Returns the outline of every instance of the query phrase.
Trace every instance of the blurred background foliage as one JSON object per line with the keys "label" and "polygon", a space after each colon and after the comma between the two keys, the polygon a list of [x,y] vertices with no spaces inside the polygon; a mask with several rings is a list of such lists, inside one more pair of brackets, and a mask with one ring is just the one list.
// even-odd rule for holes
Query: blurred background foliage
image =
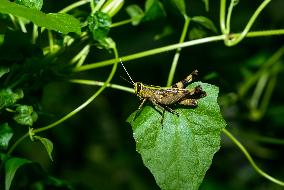
{"label": "blurred background foliage", "polygon": [[[85,109],[60,125],[44,133],[54,144],[54,163],[50,160],[41,144],[25,140],[16,150],[14,155],[22,157],[38,162],[41,166],[42,170],[32,165],[26,165],[19,170],[12,185],[12,189],[22,189],[26,187],[30,189],[45,189],[49,187],[60,189],[127,189],[136,190],[159,189],[152,175],[144,165],[136,150],[131,128],[125,121],[130,114],[137,109],[139,102],[135,95],[114,89],[108,88]],[[247,38],[236,46],[226,47],[222,41],[194,46],[182,49],[181,54],[174,81],[179,80],[195,69],[199,70],[199,80],[219,86],[220,90],[219,102],[224,117],[227,122],[227,129],[237,136],[249,151],[260,168],[277,178],[284,179],[283,173],[284,169],[283,160],[284,116],[283,59],[283,36],[267,36],[269,37]],[[266,189],[278,190],[280,187],[265,179],[255,172],[243,154],[227,137],[223,136],[220,150],[215,156],[211,167],[208,171],[200,189],[208,190],[221,189],[253,189],[257,190]],[[151,21],[142,23],[137,26],[127,25],[111,28],[109,35],[116,43],[120,56],[128,55],[142,51],[175,43],[179,41],[183,25],[183,18],[167,7],[167,16]],[[74,84],[63,81],[47,83],[39,94],[42,112],[35,126],[43,126],[57,119],[74,109],[95,92],[99,87]],[[173,51],[125,62],[127,69],[135,81],[140,81],[144,83],[165,86],[174,54]],[[266,7],[253,26],[251,30],[283,29],[284,23],[283,0],[274,0]],[[232,31],[237,32],[241,31],[256,8],[262,1],[240,1],[233,13],[232,22]],[[212,20],[220,34],[219,23],[219,1],[210,1],[208,13],[205,9],[203,1],[188,1],[187,12],[189,16],[206,16]],[[84,78],[95,80],[104,81],[111,67],[105,67],[74,74],[74,78]],[[65,0],[46,0],[43,5],[42,12],[56,12],[75,1]],[[91,46],[90,53],[85,63],[92,63],[113,58],[107,51]],[[111,21],[115,23],[129,18],[125,10],[125,6],[136,3],[144,8],[144,1],[127,0],[122,9]],[[205,29],[199,30],[201,26],[191,23],[186,39],[194,38],[203,31],[206,37],[215,34]],[[119,66],[112,83],[132,87],[119,76],[126,78],[125,72]],[[89,6],[83,6],[70,12],[75,17],[89,11]],[[4,24],[0,22],[0,31],[4,32]],[[61,62],[65,61],[63,57]]]}

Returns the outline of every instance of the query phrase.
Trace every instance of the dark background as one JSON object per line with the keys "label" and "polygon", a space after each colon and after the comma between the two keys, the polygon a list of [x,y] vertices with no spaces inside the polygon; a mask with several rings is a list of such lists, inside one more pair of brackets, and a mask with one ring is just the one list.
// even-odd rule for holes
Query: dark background
{"label": "dark background", "polygon": [[[131,126],[125,122],[128,116],[139,107],[139,100],[135,95],[112,89],[107,89],[85,109],[62,124],[41,135],[49,138],[54,144],[54,162],[51,162],[41,144],[26,141],[17,150],[15,154],[39,162],[48,174],[60,179],[78,189],[130,189],[136,190],[159,189],[151,173],[143,164],[141,157],[135,150],[135,142],[132,136]],[[222,41],[189,47],[182,50],[174,81],[180,80],[194,69],[198,69],[200,74],[199,79],[220,87],[220,103],[223,115],[228,124],[227,129],[237,136],[240,141],[245,145],[260,168],[277,178],[284,179],[283,172],[283,145],[262,142],[252,137],[256,135],[283,139],[284,90],[283,85],[283,57],[276,84],[266,114],[260,119],[256,121],[249,117],[250,109],[247,105],[247,98],[233,100],[229,98],[232,94],[237,97],[239,88],[245,80],[243,69],[248,70],[255,73],[269,57],[283,45],[283,36],[270,36],[266,37],[247,38],[235,47],[226,47]],[[271,189],[276,190],[281,188],[256,173],[243,154],[226,136],[222,136],[221,150],[214,156],[212,166],[208,171],[200,188],[208,190],[221,189]],[[177,43],[182,30],[183,19],[173,11],[169,10],[167,17],[135,26],[127,25],[111,29],[109,36],[116,42],[119,53],[122,56],[154,48]],[[63,116],[81,104],[99,88],[63,82],[55,82],[45,86],[42,101],[43,110],[51,115],[38,121],[37,126],[43,126]],[[133,79],[144,83],[165,86],[173,57],[173,51],[130,61],[124,63]],[[253,26],[252,30],[282,29],[284,24],[283,0],[274,0],[263,11]],[[234,10],[232,20],[232,32],[240,32],[261,1],[241,1]],[[220,35],[219,24],[219,1],[210,1],[210,11],[205,13],[202,1],[190,1],[187,7],[189,16],[203,15],[213,20]],[[105,67],[81,73],[75,76],[81,78],[104,81],[112,67]],[[86,63],[91,63],[112,58],[108,52],[93,47]],[[72,2],[70,1],[49,0],[44,2],[43,12],[55,12]],[[16,183],[20,184],[31,183],[37,179],[33,174],[33,169],[20,170],[16,177]],[[122,77],[127,78],[126,74],[120,66],[112,82],[118,84],[131,87]],[[113,19],[113,23],[129,18],[124,10],[126,4],[138,3],[143,7],[144,1],[127,1],[125,6]],[[154,40],[154,36],[160,33],[167,24],[173,28],[173,34],[159,40]],[[208,75],[213,73],[217,74],[215,78],[208,79]],[[263,59],[259,64],[248,64],[257,62],[259,57]],[[80,10],[88,10],[87,5]],[[276,106],[281,108],[274,112]],[[251,97],[251,91],[246,96]],[[189,27],[190,31],[194,24]]]}

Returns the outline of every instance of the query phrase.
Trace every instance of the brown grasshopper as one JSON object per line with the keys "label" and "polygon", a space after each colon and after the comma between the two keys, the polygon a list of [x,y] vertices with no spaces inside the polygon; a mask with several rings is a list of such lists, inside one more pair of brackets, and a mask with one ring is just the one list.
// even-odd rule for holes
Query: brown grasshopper
{"label": "brown grasshopper", "polygon": [[170,87],[164,87],[149,85],[144,84],[140,82],[134,82],[127,71],[122,63],[121,63],[123,67],[131,81],[134,86],[135,93],[139,98],[142,101],[138,108],[138,112],[135,114],[137,115],[146,101],[149,100],[154,106],[158,107],[163,110],[162,115],[161,123],[163,124],[164,112],[166,110],[170,112],[179,116],[179,114],[169,106],[177,104],[179,105],[188,106],[194,108],[198,106],[197,100],[206,96],[206,92],[202,90],[202,87],[198,85],[194,88],[190,89],[186,89],[189,83],[191,83],[193,79],[197,76],[198,72],[199,71],[195,70],[183,80],[175,84]]}

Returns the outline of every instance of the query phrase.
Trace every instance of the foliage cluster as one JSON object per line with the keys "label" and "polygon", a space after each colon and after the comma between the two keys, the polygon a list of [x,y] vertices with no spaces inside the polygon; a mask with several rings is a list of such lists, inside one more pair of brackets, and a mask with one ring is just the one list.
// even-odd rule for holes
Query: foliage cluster
{"label": "foliage cluster", "polygon": [[[277,95],[283,96],[284,92],[280,87],[282,82],[284,46],[278,41],[284,33],[284,29],[276,29],[283,26],[283,15],[271,25],[258,22],[260,17],[269,19],[269,13],[264,10],[277,10],[276,2],[264,0],[248,10],[239,8],[251,4],[246,2],[220,0],[220,4],[217,5],[208,0],[189,2],[182,0],[147,0],[143,3],[120,0],[86,0],[54,2],[50,0],[0,0],[0,173],[0,189],[73,189],[77,188],[84,189],[220,189],[220,183],[225,188],[235,189],[270,188],[280,189],[284,182],[266,173],[256,163],[247,150],[229,131],[233,131],[246,141],[246,146],[260,162],[273,159],[280,162],[283,155],[279,150],[284,143],[280,136],[284,122],[283,117],[284,103]],[[160,110],[149,104],[143,107],[137,118],[134,111],[127,119],[132,128],[132,134],[125,121],[130,112],[136,109],[135,99],[129,97],[123,92],[134,93],[132,88],[115,84],[115,82],[122,83],[118,76],[126,76],[118,65],[120,61],[127,63],[128,70],[137,70],[134,78],[153,84],[162,84],[162,78],[167,78],[166,86],[172,86],[174,79],[180,79],[196,67],[202,73],[199,79],[208,83],[196,82],[187,87],[192,88],[199,84],[206,91],[207,96],[199,100],[197,108],[174,107],[180,116],[166,112],[162,124]],[[239,151],[230,152],[233,144],[237,145],[250,164],[243,168]],[[270,172],[281,175],[282,166],[271,166]],[[232,178],[218,181],[226,172],[233,173]],[[259,175],[265,177],[269,182],[257,184]],[[77,169],[81,171],[73,175],[67,168]],[[90,92],[88,86],[99,86],[94,92]],[[220,147],[222,133],[224,136],[221,151],[215,155]],[[134,143],[137,151],[141,156],[143,163],[135,152]],[[233,167],[225,167],[233,164],[236,159],[238,163]],[[263,28],[277,28],[272,30],[263,30]],[[102,94],[108,88],[112,90]],[[252,42],[245,42],[250,37]],[[85,101],[80,100],[89,95]],[[278,34],[278,38],[271,37]],[[225,119],[228,123],[227,131]]]}

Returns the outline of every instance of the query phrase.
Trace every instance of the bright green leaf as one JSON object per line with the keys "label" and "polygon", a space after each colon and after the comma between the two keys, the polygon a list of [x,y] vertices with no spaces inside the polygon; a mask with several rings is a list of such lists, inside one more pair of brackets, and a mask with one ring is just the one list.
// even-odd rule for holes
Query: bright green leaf
{"label": "bright green leaf", "polygon": [[145,4],[145,14],[143,18],[143,21],[146,21],[153,20],[160,17],[164,17],[166,14],[165,10],[164,9],[163,4],[157,0],[147,0]]}
{"label": "bright green leaf", "polygon": [[44,146],[51,160],[53,161],[52,154],[53,148],[53,144],[49,139],[38,136],[34,136],[34,139],[36,139],[40,141]]}
{"label": "bright green leaf", "polygon": [[131,18],[132,20],[132,24],[134,25],[138,25],[143,18],[144,17],[144,13],[142,9],[137,5],[136,4],[132,4],[132,5],[127,6],[126,10],[128,14]]}
{"label": "bright green leaf", "polygon": [[16,113],[14,117],[13,118],[16,122],[22,125],[32,126],[35,121],[36,123],[36,121],[38,117],[36,111],[35,113],[32,106],[24,105],[19,105],[16,109]]}
{"label": "bright green leaf", "polygon": [[16,172],[19,168],[20,167],[25,164],[31,163],[31,161],[26,159],[18,158],[14,157],[6,161],[5,166],[5,190],[9,190],[11,184]]}
{"label": "bright green leaf", "polygon": [[44,27],[50,30],[52,30],[66,34],[70,32],[74,32],[78,34],[82,33],[81,32],[80,24],[79,20],[78,20],[72,16],[67,14],[57,13],[45,14],[42,12],[38,10],[25,7],[25,6],[14,3],[7,0],[0,0],[0,13],[9,14],[25,18],[31,21],[35,24],[41,27]]}
{"label": "bright green leaf", "polygon": [[171,2],[179,11],[182,15],[186,15],[186,8],[184,0],[171,0]]}
{"label": "bright green leaf", "polygon": [[177,108],[178,116],[168,112],[165,113],[164,121],[162,127],[161,120],[161,115],[156,109],[151,106],[145,106],[135,120],[135,111],[127,120],[131,124],[133,131],[133,135],[136,142],[136,149],[141,155],[144,163],[150,170],[154,176],[160,188],[166,190],[170,189],[181,190],[181,189],[194,190],[198,189],[204,177],[206,172],[210,166],[214,155],[219,150],[220,144],[220,137],[222,129],[227,125],[221,115],[219,106],[217,102],[218,92],[218,87],[204,83],[199,82],[189,85],[192,87],[197,85],[201,85],[207,96],[199,100],[197,108]]}
{"label": "bright green leaf", "polygon": [[17,102],[18,100],[24,97],[24,95],[23,91],[19,89],[14,91],[14,93],[11,89],[7,88],[8,89],[0,89],[0,109],[2,109],[2,108],[10,106]]}
{"label": "bright green leaf", "polygon": [[5,74],[9,72],[11,70],[7,67],[4,67],[0,66],[0,78]]}
{"label": "bright green leaf", "polygon": [[15,0],[15,3],[26,6],[26,7],[35,9],[40,10],[41,10],[43,4],[43,0]]}
{"label": "bright green leaf", "polygon": [[11,127],[9,127],[8,123],[3,123],[5,124],[1,124],[0,127],[0,149],[5,149],[3,150],[7,149],[9,142],[11,139],[13,135],[13,131]]}
{"label": "bright green leaf", "polygon": [[111,24],[111,18],[108,14],[101,12],[97,11],[94,15],[92,15],[87,18],[88,26],[91,32],[92,32],[93,38],[94,40],[101,41],[105,39],[103,38],[106,38],[109,32]]}
{"label": "bright green leaf", "polygon": [[209,18],[202,16],[195,16],[194,18],[193,16],[191,20],[197,23],[198,23],[204,27],[216,33],[217,33],[217,29],[214,24]]}

